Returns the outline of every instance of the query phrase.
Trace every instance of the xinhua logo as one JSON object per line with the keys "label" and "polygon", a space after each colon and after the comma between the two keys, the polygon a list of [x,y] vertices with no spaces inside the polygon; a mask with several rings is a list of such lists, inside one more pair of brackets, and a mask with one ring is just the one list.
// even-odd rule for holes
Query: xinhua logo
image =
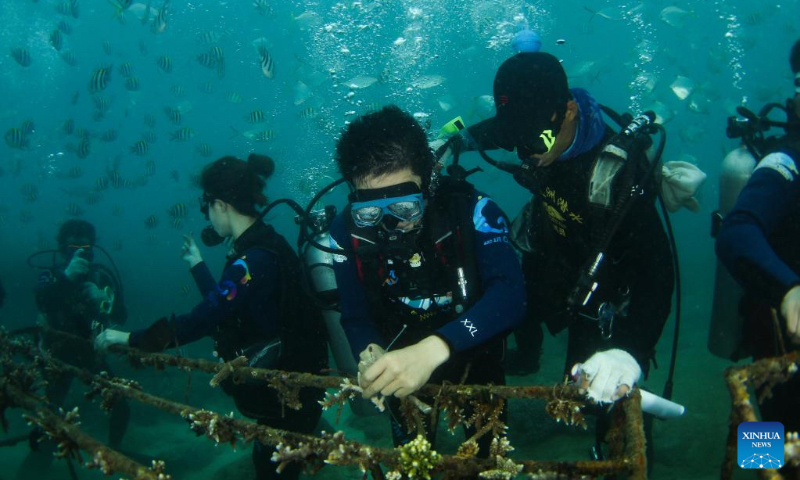
{"label": "xinhua logo", "polygon": [[776,422],[742,422],[738,428],[738,436],[737,453],[739,467],[746,469],[780,469],[784,463],[784,427],[782,423]]}

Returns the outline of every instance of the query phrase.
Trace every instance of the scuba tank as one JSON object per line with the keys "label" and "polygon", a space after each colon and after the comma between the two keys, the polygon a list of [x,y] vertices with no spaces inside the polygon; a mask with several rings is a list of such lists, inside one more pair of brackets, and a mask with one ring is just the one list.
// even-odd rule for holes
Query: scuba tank
{"label": "scuba tank", "polygon": [[[711,317],[707,344],[710,352],[716,356],[736,361],[750,355],[742,349],[743,339],[744,319],[739,310],[739,301],[744,291],[718,258],[717,260]],[[712,236],[716,236],[723,219],[733,208],[740,193],[749,180],[757,162],[746,147],[741,146],[727,154],[722,164],[719,183],[719,209],[712,214]]]}
{"label": "scuba tank", "polygon": [[[319,198],[343,181],[337,181],[326,187],[312,200],[307,209],[295,218],[300,227],[300,234],[298,244],[300,256],[305,268],[311,292],[318,302],[323,316],[328,334],[328,343],[338,371],[348,376],[357,377],[358,367],[347,337],[341,325],[341,313],[338,308],[338,290],[333,265],[336,250],[327,247],[330,243],[329,227],[336,215],[336,208],[331,205],[320,207]],[[359,397],[349,400],[350,409],[358,416],[371,416],[380,413],[368,400]]]}
{"label": "scuba tank", "polygon": [[[780,146],[781,138],[771,136],[766,138],[765,133],[775,127],[785,129],[787,133],[797,125],[787,101],[787,106],[775,103],[766,104],[757,114],[746,108],[741,106],[736,109],[738,116],[728,117],[726,134],[729,138],[741,140],[741,146],[727,154],[723,161],[719,184],[719,209],[712,214],[711,234],[715,239],[725,215],[733,209],[740,193],[749,180],[757,164],[766,154]],[[739,311],[739,300],[743,293],[743,289],[718,259],[716,266],[715,282],[708,340],[708,350],[716,356],[735,361],[750,356],[743,333],[745,319]],[[772,121],[768,117],[771,111],[776,108],[785,112],[787,116],[787,122]]]}
{"label": "scuba tank", "polygon": [[[305,243],[301,248],[301,256],[310,280],[312,292],[319,301],[329,336],[329,344],[338,370],[345,374],[355,376],[358,370],[345,333],[340,323],[340,313],[337,309],[338,293],[335,275],[333,269],[333,254],[319,249],[310,243]],[[321,245],[326,245],[330,243],[330,236],[327,230],[328,226],[335,216],[336,210],[332,205],[324,208],[312,210],[309,219],[315,242]]]}

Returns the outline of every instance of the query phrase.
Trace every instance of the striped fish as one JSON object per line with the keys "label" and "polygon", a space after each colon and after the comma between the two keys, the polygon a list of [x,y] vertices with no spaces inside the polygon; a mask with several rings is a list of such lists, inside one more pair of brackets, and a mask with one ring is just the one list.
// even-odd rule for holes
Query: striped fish
{"label": "striped fish", "polygon": [[116,129],[110,129],[103,132],[100,137],[100,140],[104,142],[111,142],[117,139],[118,133]]}
{"label": "striped fish", "polygon": [[168,9],[169,0],[165,0],[153,21],[151,30],[155,33],[163,33],[167,27]]}
{"label": "striped fish", "polygon": [[123,180],[121,176],[118,171],[114,170],[108,174],[108,177],[111,185],[116,189],[120,188],[123,184]]}
{"label": "striped fish", "polygon": [[154,160],[150,160],[146,163],[145,168],[145,175],[151,177],[155,175],[155,170],[156,166]]}
{"label": "striped fish", "polygon": [[244,136],[249,139],[256,142],[264,142],[272,140],[274,137],[274,132],[271,130],[263,130],[261,131],[249,131],[244,133]]}
{"label": "striped fish", "polygon": [[155,132],[153,131],[146,131],[141,134],[141,138],[146,141],[150,144],[156,143],[157,141],[157,136]]}
{"label": "striped fish", "polygon": [[9,147],[17,149],[23,149],[28,147],[29,143],[23,131],[19,128],[11,128],[5,134],[4,138]]}
{"label": "striped fish", "polygon": [[61,56],[62,60],[70,66],[76,66],[77,64],[77,59],[75,55],[72,51],[63,51],[62,53],[61,51]]}
{"label": "striped fish", "polygon": [[65,121],[62,126],[62,130],[65,134],[70,135],[72,135],[74,131],[75,125],[74,120],[71,118]]}
{"label": "striped fish", "polygon": [[196,58],[199,64],[207,68],[214,68],[216,65],[216,60],[213,55],[213,54],[209,52],[205,52],[197,56]]}
{"label": "striped fish", "polygon": [[90,147],[90,142],[88,138],[83,138],[79,143],[76,149],[76,154],[79,158],[83,159],[87,157],[90,153],[91,145]]}
{"label": "striped fish", "polygon": [[227,101],[234,104],[238,104],[242,103],[243,99],[241,95],[237,92],[231,92],[226,96]]}
{"label": "striped fish", "polygon": [[84,212],[82,208],[76,204],[74,203],[69,203],[65,210],[68,215],[73,217],[77,217],[82,216]]}
{"label": "striped fish", "polygon": [[105,90],[108,85],[110,78],[111,71],[110,67],[103,66],[95,70],[90,80],[88,87],[90,92],[95,93]]}
{"label": "striped fish", "polygon": [[209,31],[198,34],[198,41],[202,44],[206,45],[210,45],[216,43],[221,40],[222,37],[223,36],[214,31]]}
{"label": "striped fish", "polygon": [[20,190],[22,194],[24,199],[29,203],[35,202],[38,198],[38,187],[30,183],[25,183]]}
{"label": "striped fish", "polygon": [[170,217],[175,218],[185,218],[188,214],[188,210],[185,204],[179,202],[173,205],[168,209],[168,213]]}
{"label": "striped fish", "polygon": [[212,154],[212,147],[207,143],[201,143],[197,145],[196,144],[196,149],[197,153],[201,155],[203,157],[210,157]]}
{"label": "striped fish", "polygon": [[73,30],[71,25],[64,20],[62,19],[58,24],[57,26],[58,30],[62,32],[63,34],[67,35],[71,34]]}
{"label": "striped fish", "polygon": [[103,49],[103,50],[106,54],[107,55],[111,55],[112,51],[111,45],[109,41],[105,40],[102,45]]}
{"label": "striped fish", "polygon": [[154,116],[149,114],[144,117],[144,121],[145,125],[149,128],[155,128],[156,124],[156,120]]}
{"label": "striped fish", "polygon": [[171,93],[177,97],[182,97],[186,96],[187,92],[187,90],[185,86],[181,85],[175,85],[170,88]]}
{"label": "striped fish", "polygon": [[75,179],[79,178],[83,175],[83,171],[81,167],[79,166],[74,166],[68,170],[66,174],[66,177],[71,179]]}
{"label": "striped fish", "polygon": [[214,91],[214,83],[212,82],[204,82],[200,87],[200,91],[207,94],[212,94]]}
{"label": "striped fish", "polygon": [[23,121],[20,127],[20,128],[25,136],[29,135],[35,132],[35,125],[33,121],[29,119],[28,119],[24,121]]}
{"label": "striped fish", "polygon": [[157,60],[157,67],[165,73],[171,73],[173,68],[171,58],[167,56],[160,56]]}
{"label": "striped fish", "polygon": [[56,29],[51,32],[49,39],[51,44],[56,51],[61,51],[63,44],[63,40],[62,31]]}
{"label": "striped fish", "polygon": [[178,108],[164,107],[164,111],[166,115],[172,123],[176,125],[180,125],[182,121],[182,116],[180,111]]}
{"label": "striped fish", "polygon": [[172,222],[172,227],[176,229],[181,229],[182,227],[182,222],[183,222],[182,218],[174,218]]}
{"label": "striped fish", "polygon": [[170,141],[181,141],[181,142],[190,140],[194,137],[195,133],[192,128],[182,128],[170,133]]}
{"label": "striped fish", "polygon": [[145,223],[146,228],[155,228],[158,224],[158,220],[157,216],[153,215],[150,215],[150,216],[146,218],[144,223]]}
{"label": "striped fish", "polygon": [[18,64],[23,67],[27,67],[31,65],[32,61],[31,57],[27,49],[23,48],[15,48],[11,50],[11,55]]}
{"label": "striped fish", "polygon": [[303,119],[307,119],[305,120],[317,118],[315,117],[319,116],[317,111],[313,106],[309,106],[301,111],[300,116]]}
{"label": "striped fish", "polygon": [[100,177],[96,179],[95,184],[95,190],[100,191],[106,190],[107,189],[109,185],[109,181],[108,177]]}
{"label": "striped fish", "polygon": [[111,101],[106,97],[101,95],[97,95],[93,97],[93,101],[95,105],[96,110],[105,113],[109,110]]}
{"label": "striped fish", "polygon": [[125,81],[125,86],[126,90],[131,91],[138,91],[140,88],[140,83],[137,77],[130,77],[132,78],[127,78]]}
{"label": "striped fish", "polygon": [[118,67],[118,71],[122,76],[126,78],[130,78],[131,77],[133,73],[131,64],[128,62],[124,63]]}
{"label": "striped fish", "polygon": [[262,110],[256,110],[249,113],[245,118],[246,122],[253,124],[262,123],[266,120],[264,114]]}
{"label": "striped fish", "polygon": [[264,45],[258,47],[260,62],[261,69],[263,74],[266,78],[271,79],[274,77],[274,61]]}
{"label": "striped fish", "polygon": [[130,147],[130,152],[135,155],[139,156],[143,156],[147,155],[148,151],[148,143],[144,140],[138,141]]}

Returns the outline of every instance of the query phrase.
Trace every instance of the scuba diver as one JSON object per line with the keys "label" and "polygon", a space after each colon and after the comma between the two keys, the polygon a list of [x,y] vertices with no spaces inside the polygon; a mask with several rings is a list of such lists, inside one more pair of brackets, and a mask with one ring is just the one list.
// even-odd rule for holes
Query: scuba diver
{"label": "scuba diver", "polygon": [[[79,338],[73,340],[44,331],[41,336],[43,347],[54,357],[78,367],[97,373],[103,371],[112,372],[106,362],[98,358],[91,346],[91,339],[101,330],[109,326],[119,327],[127,321],[127,315],[121,281],[111,258],[96,242],[95,226],[85,220],[73,219],[62,224],[57,235],[58,250],[50,250],[32,254],[28,260],[29,265],[42,269],[35,290],[36,303],[40,313],[40,322],[50,328]],[[122,399],[114,405],[110,417],[109,443],[112,448],[119,449],[129,421],[129,405]],[[56,407],[63,406],[73,378],[64,374],[52,378],[48,378],[46,396],[49,402]],[[45,461],[42,455],[34,451],[26,458],[19,473],[26,475],[49,467],[52,456],[47,452]],[[45,254],[53,254],[52,266],[39,267],[31,262],[36,257]],[[34,429],[31,434],[31,447],[35,450],[43,449],[39,444],[44,434],[40,429]],[[113,270],[94,260],[96,250],[103,252],[111,263]]]}
{"label": "scuba diver", "polygon": [[[739,345],[726,353],[736,360],[751,355],[755,360],[782,355],[800,349],[800,250],[797,245],[800,232],[800,40],[791,49],[790,66],[794,76],[795,97],[787,100],[785,108],[779,104],[769,104],[758,116],[743,108],[738,109],[745,119],[729,118],[728,137],[741,137],[751,155],[749,169],[739,174],[750,175],[730,212],[725,215],[716,237],[716,252],[720,260],[745,291],[739,302],[736,296],[720,296],[720,301],[734,304],[744,323],[736,326],[737,317],[728,318],[728,330],[739,330]],[[800,430],[800,376],[795,375],[786,382],[772,386],[772,394],[759,406],[763,421],[782,421],[787,432]],[[781,108],[787,113],[787,122],[773,122],[766,115],[774,107]],[[765,138],[763,133],[774,127],[783,128],[785,135]]]}
{"label": "scuba diver", "polygon": [[[228,362],[242,355],[246,356],[249,366],[320,374],[327,365],[326,339],[320,312],[309,299],[302,282],[303,272],[298,256],[281,235],[261,220],[266,209],[259,214],[257,207],[267,205],[267,199],[263,192],[265,181],[274,171],[274,162],[267,156],[251,154],[246,162],[228,155],[204,167],[200,181],[203,192],[200,202],[200,210],[212,224],[203,231],[202,239],[207,246],[219,245],[227,237],[233,242],[220,282],[215,281],[192,236],[186,236],[181,256],[187,263],[204,300],[188,314],[160,319],[148,328],[129,333],[115,330],[105,330],[95,339],[97,349],[105,349],[118,343],[150,352],[157,352],[196,341],[207,336],[214,338],[214,355]],[[264,425],[304,433],[313,432],[321,416],[320,400],[324,393],[321,389],[303,388],[300,392],[301,410],[284,408],[276,391],[262,381],[235,383],[231,378],[220,383],[224,391],[233,398],[240,412]],[[271,449],[255,440],[253,458],[258,479],[297,479],[300,473],[301,464],[291,465],[278,474],[271,462]]]}
{"label": "scuba diver", "polygon": [[[592,399],[600,403],[615,402],[634,387],[655,359],[655,348],[670,312],[675,276],[671,244],[654,203],[660,191],[654,176],[665,142],[664,132],[651,111],[636,118],[619,115],[600,105],[585,89],[569,88],[566,74],[558,58],[543,52],[522,52],[510,58],[498,68],[493,89],[497,115],[467,128],[462,128],[436,151],[441,159],[475,149],[487,162],[512,174],[517,182],[534,195],[512,226],[512,241],[522,253],[526,282],[528,314],[523,327],[515,331],[517,347],[526,363],[524,373],[537,370],[542,342],[541,322],[553,335],[568,329],[565,373],[573,376]],[[681,206],[696,206],[692,190],[671,194],[666,208],[673,211]],[[516,152],[522,163],[497,162],[484,151],[498,148]],[[649,134],[655,130],[663,135],[651,162],[646,155],[653,144]],[[603,121],[603,112],[625,128],[618,135]],[[695,166],[682,166],[692,178],[705,177]]]}
{"label": "scuba diver", "polygon": [[[525,302],[522,272],[508,237],[508,224],[502,211],[490,198],[477,191],[464,179],[468,173],[453,171],[451,175],[438,175],[434,168],[436,163],[422,127],[409,115],[393,105],[349,123],[336,145],[336,162],[341,173],[352,189],[347,208],[332,221],[329,244],[341,254],[334,255],[334,269],[340,297],[341,321],[355,357],[360,358],[359,381],[365,398],[387,396],[394,445],[408,443],[417,433],[407,431],[401,416],[400,400],[428,383],[506,384],[501,362],[506,334],[522,320]],[[479,441],[482,456],[488,455],[489,435]],[[436,425],[426,425],[429,440],[435,441]],[[466,429],[467,438],[476,432]],[[422,403],[433,400],[420,396]]]}

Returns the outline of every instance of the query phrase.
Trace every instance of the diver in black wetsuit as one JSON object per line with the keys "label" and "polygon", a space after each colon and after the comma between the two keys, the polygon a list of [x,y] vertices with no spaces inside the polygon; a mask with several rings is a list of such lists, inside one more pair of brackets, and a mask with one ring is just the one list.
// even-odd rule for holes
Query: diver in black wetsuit
{"label": "diver in black wetsuit", "polygon": [[[503,213],[494,202],[465,181],[434,174],[435,161],[428,146],[424,131],[411,116],[392,105],[378,112],[361,117],[348,126],[337,144],[336,161],[343,176],[354,188],[348,207],[334,219],[330,231],[332,248],[340,249],[343,255],[334,255],[334,269],[340,296],[341,321],[355,357],[364,360],[359,379],[366,398],[380,394],[391,398],[389,402],[394,443],[399,445],[412,440],[417,433],[407,431],[401,417],[398,398],[407,397],[429,381],[435,383],[506,384],[501,361],[505,335],[518,324],[524,314],[524,293],[521,269],[508,237],[508,226]],[[488,435],[479,441],[482,454],[488,454]],[[389,351],[375,361],[376,346]],[[426,426],[432,442],[436,426]]]}
{"label": "diver in black wetsuit", "polygon": [[[670,311],[675,277],[669,243],[654,203],[656,189],[651,178],[640,183],[644,194],[636,197],[605,252],[605,264],[588,303],[571,301],[584,269],[594,260],[595,247],[614,221],[615,196],[607,195],[612,201],[605,208],[594,206],[601,198],[589,198],[590,186],[617,185],[619,178],[595,168],[596,160],[615,133],[605,124],[599,104],[586,90],[569,87],[563,68],[556,57],[542,52],[517,54],[500,65],[493,85],[497,115],[461,131],[448,148],[463,150],[515,149],[523,164],[515,170],[515,180],[535,195],[514,224],[515,243],[522,249],[529,312],[525,327],[517,332],[517,344],[531,360],[541,355],[540,325],[543,321],[553,335],[568,328],[569,338],[564,372],[581,375],[591,397],[602,402],[614,401],[634,386],[655,356],[655,348]],[[641,179],[649,164],[644,153],[651,142],[636,142],[628,148],[626,166],[620,172],[630,172],[631,178]],[[536,361],[527,366],[535,369]]]}
{"label": "diver in black wetsuit", "polygon": [[[60,227],[57,238],[58,250],[55,264],[41,272],[35,291],[36,303],[41,313],[39,318],[47,326],[85,340],[71,340],[44,332],[43,337],[43,347],[55,357],[68,363],[94,372],[111,371],[108,365],[97,357],[90,343],[94,335],[105,327],[123,325],[128,318],[119,278],[110,269],[99,263],[93,262],[96,237],[95,228],[90,222],[75,219],[67,221]],[[113,448],[120,448],[129,421],[129,407],[126,401],[122,400],[115,404],[110,416],[109,443]],[[48,401],[55,406],[62,407],[73,378],[64,374],[48,379],[46,394]],[[41,467],[48,462],[52,455],[47,455],[48,461],[42,461],[41,455],[32,454],[24,461],[30,468]],[[39,429],[32,431],[31,446],[37,449],[42,433]],[[21,473],[30,472],[27,467],[22,467]]]}
{"label": "diver in black wetsuit", "polygon": [[[124,344],[147,351],[159,351],[193,342],[207,336],[215,340],[215,356],[228,362],[243,354],[248,358],[250,366],[319,374],[327,365],[327,346],[321,314],[307,296],[302,283],[303,270],[296,254],[281,235],[260,220],[256,206],[266,206],[267,200],[262,192],[265,186],[264,178],[271,175],[275,165],[269,157],[252,154],[247,162],[233,157],[224,157],[206,166],[201,177],[201,210],[210,221],[219,244],[223,237],[230,237],[234,243],[220,280],[215,282],[192,237],[185,237],[183,259],[190,265],[192,274],[204,300],[188,314],[161,319],[146,329],[129,333],[108,329],[96,338],[96,346],[102,349],[114,344]],[[234,383],[230,378],[220,384],[224,391],[233,397],[240,412],[264,425],[305,433],[313,432],[321,415],[322,389],[306,388],[300,390],[301,411],[282,407],[275,390],[263,382]],[[258,479],[297,479],[302,465],[294,464],[277,474],[270,458],[273,450],[255,441],[253,457]],[[203,235],[205,241],[211,236],[208,228]]]}
{"label": "diver in black wetsuit", "polygon": [[[739,306],[745,320],[743,338],[748,344],[746,350],[752,353],[755,360],[781,355],[783,349],[794,352],[800,349],[800,220],[800,40],[793,47],[790,58],[790,65],[795,78],[795,97],[788,101],[786,135],[776,140],[766,156],[759,160],[748,182],[741,192],[733,209],[725,218],[716,240],[716,253],[736,280],[745,288],[745,294]],[[764,401],[760,408],[762,420],[783,422],[786,432],[800,430],[800,376],[794,375],[789,381],[772,387],[772,396]],[[778,316],[780,332],[776,331],[771,312],[773,308]],[[800,475],[796,468],[792,475]]]}

